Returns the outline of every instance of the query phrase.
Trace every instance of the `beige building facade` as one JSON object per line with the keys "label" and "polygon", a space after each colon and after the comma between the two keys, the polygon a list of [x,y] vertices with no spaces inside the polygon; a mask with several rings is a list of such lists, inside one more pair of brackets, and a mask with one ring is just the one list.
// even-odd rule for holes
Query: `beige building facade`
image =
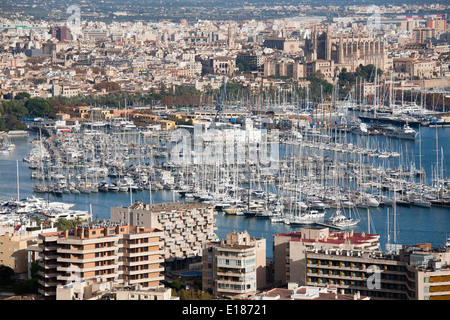
{"label": "beige building facade", "polygon": [[226,235],[226,239],[219,242],[211,242],[206,244],[203,249],[202,260],[202,288],[211,292],[214,296],[219,297],[225,296],[240,299],[255,295],[258,288],[266,286],[266,243],[265,239],[256,238],[250,237],[247,231],[238,233],[234,231]]}
{"label": "beige building facade", "polygon": [[[203,244],[216,238],[215,232],[215,216],[216,212],[213,205],[190,202],[170,202],[154,204],[146,204],[138,202],[129,207],[111,207],[111,220],[115,222],[119,222],[141,227],[152,228],[158,228],[164,233],[161,237],[164,244],[164,257],[166,261],[166,267],[170,263],[179,260],[193,259],[201,256],[201,251]],[[181,260],[179,264],[184,264]]]}
{"label": "beige building facade", "polygon": [[27,247],[37,242],[37,237],[31,233],[19,234],[15,233],[13,227],[9,227],[5,232],[0,231],[0,265],[4,265],[13,269],[15,274],[22,275],[26,278],[29,267],[28,262]]}
{"label": "beige building facade", "polygon": [[370,235],[362,233],[329,231],[329,228],[316,227],[318,228],[308,227],[310,228],[302,228],[300,232],[284,233],[274,235],[274,280],[276,285],[282,285],[291,282],[296,282],[301,286],[306,285],[306,253],[308,249],[327,248],[356,249],[377,250],[379,247],[379,235]]}
{"label": "beige building facade", "polygon": [[430,244],[419,244],[412,246],[405,246],[397,252],[384,252],[379,250],[379,236],[361,233],[345,232],[330,232],[325,228],[305,228],[299,232],[274,235],[275,281],[278,286],[292,281],[310,287],[334,287],[338,294],[352,295],[357,294],[368,297],[372,300],[450,300],[450,250],[446,248],[433,249]]}
{"label": "beige building facade", "polygon": [[318,60],[332,61],[333,65],[339,68],[345,67],[350,72],[354,72],[359,65],[364,65],[372,64],[383,70],[387,70],[389,66],[389,60],[387,56],[388,51],[386,41],[384,38],[362,32],[357,33],[353,32],[343,34],[333,32],[327,28],[328,30],[320,32],[314,28],[310,36],[305,41],[305,54],[306,62],[311,62]]}
{"label": "beige building facade", "polygon": [[43,233],[39,235],[38,242],[41,258],[39,262],[42,269],[39,274],[43,277],[39,281],[39,291],[46,299],[56,299],[57,286],[89,280],[96,282],[112,282],[120,284],[134,285],[149,289],[161,287],[160,281],[164,279],[161,273],[163,269],[162,265],[164,261],[161,240],[162,232],[156,229],[147,229],[120,224],[109,223],[105,225],[82,226],[75,229],[49,233]]}

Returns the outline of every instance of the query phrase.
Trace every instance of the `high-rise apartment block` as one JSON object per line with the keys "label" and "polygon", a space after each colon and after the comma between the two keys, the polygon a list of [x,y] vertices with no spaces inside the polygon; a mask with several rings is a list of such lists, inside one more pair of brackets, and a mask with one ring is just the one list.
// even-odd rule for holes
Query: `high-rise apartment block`
{"label": "high-rise apartment block", "polygon": [[251,237],[246,231],[238,233],[234,231],[228,234],[226,239],[219,242],[210,242],[204,246],[202,258],[202,289],[211,291],[214,296],[226,296],[234,298],[245,298],[255,294],[257,289],[266,286],[266,243],[265,239],[255,238]]}
{"label": "high-rise apartment block", "polygon": [[447,29],[447,20],[445,19],[432,19],[427,21],[427,27],[430,28],[434,28],[436,31],[441,32],[445,32]]}
{"label": "high-rise apartment block", "polygon": [[284,233],[274,235],[273,251],[274,257],[274,279],[276,284],[285,284],[289,282],[296,282],[302,286],[306,285],[306,255],[307,249],[314,249],[318,248],[331,249],[331,248],[377,250],[379,249],[379,235],[371,235],[362,233],[330,231],[329,228],[317,227],[302,228],[299,232]]}
{"label": "high-rise apartment block", "polygon": [[69,230],[39,234],[38,243],[41,254],[40,265],[42,269],[40,273],[42,278],[39,282],[40,287],[39,292],[47,298],[52,299],[56,298],[56,292],[57,286],[88,280],[100,283],[105,282],[137,286],[147,289],[161,288],[160,281],[165,278],[160,274],[163,270],[162,263],[164,263],[161,238],[163,233],[156,229],[148,229],[107,222],[102,225],[85,225]]}
{"label": "high-rise apartment block", "polygon": [[412,36],[413,42],[420,43],[424,43],[429,40],[436,37],[436,30],[433,28],[414,28],[412,32]]}
{"label": "high-rise apartment block", "polygon": [[331,232],[326,228],[305,228],[299,233],[279,234],[274,236],[274,249],[275,279],[279,284],[294,281],[304,286],[323,287],[331,287],[341,294],[360,294],[374,300],[445,300],[450,299],[450,250],[446,248],[432,249],[430,244],[420,244],[413,246],[406,246],[396,252],[383,252],[379,250],[378,235],[348,232]]}
{"label": "high-rise apartment block", "polygon": [[141,202],[137,202],[129,207],[111,207],[111,220],[117,222],[125,223],[131,225],[148,228],[156,228],[163,231],[161,238],[164,243],[164,256],[166,263],[166,270],[177,268],[186,268],[187,264],[199,259],[201,253],[202,245],[209,241],[215,240],[216,236],[214,232],[217,228],[215,226],[215,214],[214,205],[191,202],[170,202],[154,204],[145,204]]}
{"label": "high-rise apartment block", "polygon": [[72,36],[71,32],[69,28],[64,26],[57,26],[55,27],[51,27],[49,33],[50,34],[59,41],[62,42],[66,41],[70,41],[72,40]]}

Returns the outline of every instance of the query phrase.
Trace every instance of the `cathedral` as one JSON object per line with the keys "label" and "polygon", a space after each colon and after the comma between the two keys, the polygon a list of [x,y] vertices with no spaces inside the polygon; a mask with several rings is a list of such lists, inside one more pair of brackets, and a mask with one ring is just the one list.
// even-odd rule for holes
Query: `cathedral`
{"label": "cathedral", "polygon": [[338,70],[346,67],[347,71],[354,72],[359,65],[365,65],[372,64],[383,70],[388,70],[388,62],[386,46],[386,42],[384,38],[380,36],[372,35],[367,32],[358,32],[342,33],[338,34],[330,31],[329,27],[321,33],[314,27],[309,38],[305,39],[305,44],[304,51],[306,63],[310,63],[316,61],[327,61],[334,70],[337,66]]}

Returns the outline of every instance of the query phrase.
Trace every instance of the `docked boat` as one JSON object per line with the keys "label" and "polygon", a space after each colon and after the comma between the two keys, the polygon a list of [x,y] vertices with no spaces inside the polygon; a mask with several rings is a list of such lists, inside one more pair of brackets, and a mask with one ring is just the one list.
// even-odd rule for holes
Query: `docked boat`
{"label": "docked boat", "polygon": [[426,200],[420,199],[413,199],[411,202],[412,205],[415,206],[429,208],[431,208],[431,202]]}
{"label": "docked boat", "polygon": [[363,122],[362,122],[357,126],[352,128],[351,131],[353,134],[362,135],[368,135],[369,133],[367,124],[366,124]]}
{"label": "docked boat", "polygon": [[358,224],[359,220],[346,217],[340,210],[337,210],[335,214],[326,221],[326,223],[332,226],[334,226],[338,228],[344,228],[354,226]]}
{"label": "docked boat", "polygon": [[241,207],[230,207],[232,208],[227,208],[223,209],[224,213],[230,215],[242,215],[244,214],[243,211],[245,208]]}
{"label": "docked boat", "polygon": [[418,134],[418,132],[417,132],[413,129],[406,123],[402,128],[398,129],[393,129],[387,130],[385,134],[387,137],[400,139],[415,140]]}
{"label": "docked boat", "polygon": [[268,210],[263,210],[265,211],[257,212],[255,216],[255,217],[261,219],[269,219],[274,216],[274,213],[273,212]]}
{"label": "docked boat", "polygon": [[74,219],[89,220],[93,216],[86,211],[78,210],[69,210],[55,209],[51,209],[53,210],[48,210],[45,212],[45,216],[51,221],[56,221],[61,218],[68,219]]}

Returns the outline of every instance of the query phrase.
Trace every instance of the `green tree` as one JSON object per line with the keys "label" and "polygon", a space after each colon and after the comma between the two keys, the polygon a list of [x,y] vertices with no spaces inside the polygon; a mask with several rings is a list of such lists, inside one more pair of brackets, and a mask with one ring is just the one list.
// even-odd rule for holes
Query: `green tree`
{"label": "green tree", "polygon": [[105,92],[118,91],[120,90],[120,85],[115,82],[109,81],[105,81],[94,85],[94,89],[99,91],[104,89],[107,91]]}
{"label": "green tree", "polygon": [[257,69],[257,65],[253,63],[249,63],[246,59],[237,57],[239,58],[236,59],[236,65],[239,69],[239,71],[243,72],[256,71]]}
{"label": "green tree", "polygon": [[12,283],[13,279],[15,273],[13,269],[9,267],[4,265],[0,265],[0,285],[7,285],[11,283]]}
{"label": "green tree", "polygon": [[317,102],[321,101],[322,95],[324,99],[329,98],[333,90],[333,85],[326,80],[325,81],[325,76],[321,73],[319,72],[315,72],[317,73],[313,73],[306,78],[311,83],[310,90],[310,96],[313,101]]}
{"label": "green tree", "polygon": [[28,99],[30,98],[30,94],[27,92],[20,92],[13,98],[16,100],[21,100]]}
{"label": "green tree", "polygon": [[178,291],[179,289],[180,291],[181,286],[181,282],[178,280],[174,280],[173,282],[172,280],[171,287]]}
{"label": "green tree", "polygon": [[373,82],[375,78],[375,69],[376,71],[377,76],[381,76],[383,74],[383,70],[380,69],[375,67],[375,65],[371,64],[365,66],[361,65],[356,69],[355,75],[359,77],[360,77],[368,82]]}
{"label": "green tree", "polygon": [[52,107],[49,101],[43,98],[37,97],[34,98],[31,98],[25,102],[25,106],[28,111],[30,117],[47,117],[52,110]]}

